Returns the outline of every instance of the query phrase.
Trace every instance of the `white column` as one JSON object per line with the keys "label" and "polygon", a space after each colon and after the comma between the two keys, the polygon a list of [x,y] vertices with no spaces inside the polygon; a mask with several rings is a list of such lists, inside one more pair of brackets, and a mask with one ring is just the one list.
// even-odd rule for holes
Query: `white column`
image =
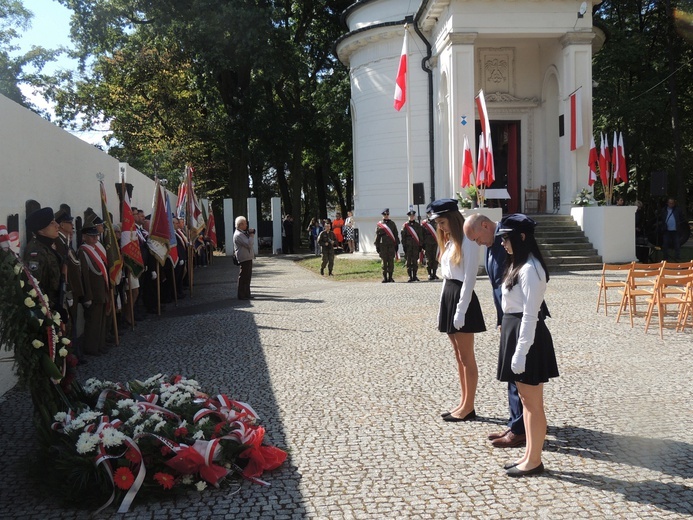
{"label": "white column", "polygon": [[272,254],[277,254],[282,246],[282,221],[281,202],[281,198],[277,197],[271,197],[271,213],[273,234],[272,243]]}
{"label": "white column", "polygon": [[[247,198],[247,208],[248,214],[246,218],[248,221],[248,228],[258,229],[257,214],[257,200],[254,198]],[[256,256],[258,253],[258,235],[256,230],[254,245],[254,252]]]}
{"label": "white column", "polygon": [[233,244],[233,236],[235,229],[234,225],[233,200],[231,199],[224,199],[223,202],[224,224],[225,236],[225,244],[226,256],[232,256],[234,251]]}
{"label": "white column", "polygon": [[[562,212],[570,211],[571,202],[582,187],[587,187],[588,179],[588,160],[590,144],[590,138],[593,132],[592,113],[592,41],[595,33],[575,32],[564,34],[561,40],[563,47],[563,72],[560,84],[561,107],[564,118],[564,135],[561,139],[560,167],[561,173],[561,204]],[[569,94],[582,87],[582,110],[583,146],[574,151],[570,151],[570,101]]]}

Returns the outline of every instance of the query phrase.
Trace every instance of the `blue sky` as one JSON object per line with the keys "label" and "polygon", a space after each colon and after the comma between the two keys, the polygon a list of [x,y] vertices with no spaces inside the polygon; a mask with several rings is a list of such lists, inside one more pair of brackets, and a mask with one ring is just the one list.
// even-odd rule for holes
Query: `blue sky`
{"label": "blue sky", "polygon": [[[32,46],[41,46],[48,49],[53,49],[63,46],[71,48],[73,47],[69,37],[69,26],[71,11],[54,0],[21,0],[25,7],[33,13],[30,29],[21,35],[23,36],[14,42],[20,46],[22,53],[30,50]],[[57,61],[47,64],[44,71],[50,73],[60,69],[76,69],[76,62],[62,55]],[[52,113],[52,107],[39,95],[35,95],[28,86],[20,86],[25,96],[29,98],[35,105]],[[102,137],[107,132],[91,131],[89,132],[71,132],[76,136],[90,143],[104,145]]]}

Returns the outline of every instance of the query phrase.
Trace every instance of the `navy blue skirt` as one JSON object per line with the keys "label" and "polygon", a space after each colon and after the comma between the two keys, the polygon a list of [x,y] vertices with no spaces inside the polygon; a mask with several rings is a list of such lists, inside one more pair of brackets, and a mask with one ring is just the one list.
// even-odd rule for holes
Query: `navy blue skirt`
{"label": "navy blue skirt", "polygon": [[460,329],[454,328],[454,317],[463,284],[461,281],[453,279],[445,279],[443,291],[441,296],[438,328],[440,332],[451,334],[460,332],[469,333],[485,332],[486,330],[483,314],[476,294],[472,291],[472,296],[465,317],[465,325]]}
{"label": "navy blue skirt", "polygon": [[497,373],[497,379],[501,381],[511,381],[534,385],[547,382],[551,378],[560,376],[559,375],[552,337],[543,319],[539,319],[536,328],[534,341],[527,355],[526,361],[525,372],[521,374],[514,374],[511,369],[511,363],[516,347],[521,325],[522,313],[507,313],[503,315]]}

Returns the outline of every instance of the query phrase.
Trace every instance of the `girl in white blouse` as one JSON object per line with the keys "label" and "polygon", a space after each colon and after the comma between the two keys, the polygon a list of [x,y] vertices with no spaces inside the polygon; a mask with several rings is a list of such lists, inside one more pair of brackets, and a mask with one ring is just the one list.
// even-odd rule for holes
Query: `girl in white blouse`
{"label": "girl in white blouse", "polygon": [[541,456],[547,425],[543,402],[543,384],[551,378],[559,376],[552,338],[544,321],[548,314],[543,301],[549,276],[547,268],[534,236],[535,222],[524,214],[513,214],[503,218],[496,234],[502,236],[503,244],[508,254],[502,290],[503,321],[501,327],[501,344],[498,363],[497,378],[502,381],[515,381],[524,409],[523,418],[527,437],[525,454],[519,460],[504,465],[509,476],[520,477],[542,473],[544,469]]}
{"label": "girl in white blouse", "polygon": [[431,203],[432,218],[436,220],[437,228],[436,232],[439,246],[441,274],[444,280],[441,296],[438,318],[439,330],[447,334],[454,349],[458,370],[461,394],[459,404],[450,411],[442,414],[444,420],[450,422],[470,421],[476,418],[475,405],[475,396],[478,380],[478,370],[474,352],[474,333],[486,330],[480,305],[474,290],[479,262],[479,246],[473,241],[465,239],[463,231],[464,219],[458,209],[457,201],[453,199],[442,199]]}

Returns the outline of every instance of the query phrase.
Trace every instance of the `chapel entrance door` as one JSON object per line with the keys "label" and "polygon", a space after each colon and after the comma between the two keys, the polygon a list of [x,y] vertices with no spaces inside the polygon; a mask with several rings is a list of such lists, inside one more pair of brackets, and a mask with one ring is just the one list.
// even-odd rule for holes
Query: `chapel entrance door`
{"label": "chapel entrance door", "polygon": [[[520,121],[509,121],[498,120],[490,121],[492,140],[495,171],[495,182],[487,188],[505,188],[508,192],[511,199],[488,199],[487,206],[492,207],[501,207],[504,214],[520,212],[521,200],[521,161],[520,146],[521,140]],[[478,150],[478,137],[481,132],[480,122],[476,120],[476,149]]]}

